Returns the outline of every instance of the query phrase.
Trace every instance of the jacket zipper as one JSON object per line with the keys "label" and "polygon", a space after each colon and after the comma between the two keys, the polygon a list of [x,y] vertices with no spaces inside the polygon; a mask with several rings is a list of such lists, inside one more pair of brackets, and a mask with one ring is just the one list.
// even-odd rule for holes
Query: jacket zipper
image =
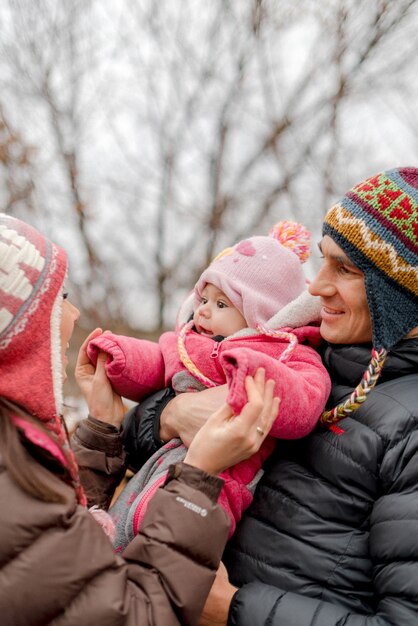
{"label": "jacket zipper", "polygon": [[[163,476],[156,480],[147,490],[141,499],[136,508],[134,515],[133,524],[133,528],[135,536],[137,535],[139,528],[140,523],[145,515],[147,505],[151,499],[154,495],[159,486],[162,485],[166,477],[167,472],[165,472]],[[145,511],[143,513],[144,507]]]}

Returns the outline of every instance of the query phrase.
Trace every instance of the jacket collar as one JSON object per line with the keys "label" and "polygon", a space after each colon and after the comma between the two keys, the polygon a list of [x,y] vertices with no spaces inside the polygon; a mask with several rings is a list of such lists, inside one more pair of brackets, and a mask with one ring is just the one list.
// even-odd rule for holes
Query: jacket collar
{"label": "jacket collar", "polygon": [[[323,361],[334,383],[355,387],[361,379],[370,361],[372,344],[337,345],[325,343],[321,347]],[[418,338],[404,339],[394,346],[389,353],[377,384],[409,374],[418,373]]]}

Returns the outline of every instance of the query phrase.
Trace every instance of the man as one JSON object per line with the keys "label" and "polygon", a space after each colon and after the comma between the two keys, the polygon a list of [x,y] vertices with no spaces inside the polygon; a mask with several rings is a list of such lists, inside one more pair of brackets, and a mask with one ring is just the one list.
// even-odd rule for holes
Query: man
{"label": "man", "polygon": [[[414,625],[418,623],[418,168],[400,168],[381,173],[355,186],[326,214],[320,246],[324,262],[309,290],[322,301],[322,357],[334,383],[330,398],[317,430],[301,440],[278,442],[275,454],[268,462],[252,503],[227,547],[224,558],[231,582],[221,570],[205,606],[201,624],[227,624],[231,626],[287,626]],[[161,412],[160,437],[169,438],[199,424],[220,400],[217,389],[177,397]],[[157,444],[158,432],[151,436],[156,397],[144,405],[134,421],[144,437],[143,450]],[[168,395],[159,403],[160,411],[168,401]]]}

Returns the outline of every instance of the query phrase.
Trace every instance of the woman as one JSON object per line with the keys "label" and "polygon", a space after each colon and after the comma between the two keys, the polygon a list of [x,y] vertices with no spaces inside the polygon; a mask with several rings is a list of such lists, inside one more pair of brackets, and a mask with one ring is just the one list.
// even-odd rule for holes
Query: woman
{"label": "woman", "polygon": [[[65,378],[66,352],[79,312],[68,300],[63,288],[66,272],[66,257],[63,251],[27,224],[0,213],[0,613],[2,626],[59,624],[61,625],[195,624],[213,580],[228,531],[225,515],[215,502],[223,482],[213,475],[255,452],[264,439],[277,412],[278,400],[272,397],[272,382],[264,383],[263,371],[247,381],[248,404],[234,420],[227,405],[215,414],[189,451],[184,463],[172,467],[164,488],[154,498],[139,534],[128,547],[123,558],[115,557],[108,537],[85,505],[109,500],[115,481],[124,468],[118,429],[124,415],[121,399],[112,392],[105,376],[103,358],[99,358],[96,369],[90,365],[83,345],[77,365],[77,376],[89,407],[90,415],[75,434],[75,450],[83,467],[82,474],[86,480],[87,495],[80,482],[77,462],[68,442],[62,419],[62,384]],[[112,530],[105,513],[93,511],[110,535]]]}

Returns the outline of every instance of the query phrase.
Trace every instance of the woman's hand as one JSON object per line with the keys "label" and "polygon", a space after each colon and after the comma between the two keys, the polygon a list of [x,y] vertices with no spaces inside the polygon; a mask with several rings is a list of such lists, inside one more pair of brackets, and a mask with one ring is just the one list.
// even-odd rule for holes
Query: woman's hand
{"label": "woman's hand", "polygon": [[123,421],[124,413],[124,409],[121,397],[114,391],[106,375],[105,367],[106,357],[105,353],[99,353],[96,366],[90,361],[87,355],[87,346],[90,341],[104,332],[99,328],[92,331],[81,346],[78,356],[75,371],[75,378],[86,401],[90,414],[97,419],[115,426],[119,427]]}
{"label": "woman's hand", "polygon": [[273,396],[274,384],[272,380],[265,381],[265,373],[263,368],[259,368],[254,377],[247,376],[245,382],[248,401],[239,415],[234,415],[229,405],[225,404],[212,415],[197,433],[190,446],[185,458],[185,462],[195,466],[211,474],[217,474],[227,468],[249,457],[258,451],[269,431],[278,413],[279,399]]}
{"label": "woman's hand", "polygon": [[229,581],[227,571],[223,563],[221,562],[217,571],[216,577],[203,609],[198,625],[201,626],[226,626],[227,624],[230,606],[233,596],[237,590]]}

